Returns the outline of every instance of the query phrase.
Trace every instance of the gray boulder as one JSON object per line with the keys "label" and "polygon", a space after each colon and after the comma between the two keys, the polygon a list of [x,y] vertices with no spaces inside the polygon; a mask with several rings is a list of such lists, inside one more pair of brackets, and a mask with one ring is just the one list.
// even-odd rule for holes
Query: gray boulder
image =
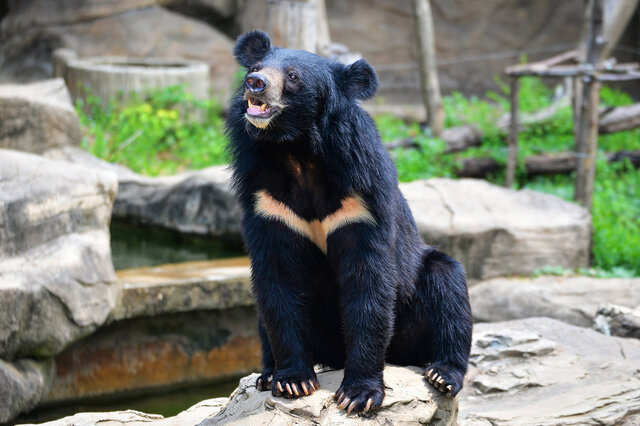
{"label": "gray boulder", "polygon": [[474,319],[481,322],[489,322],[536,317],[551,317],[575,325],[585,327],[592,327],[599,307],[602,303],[611,303],[628,307],[640,306],[640,278],[628,279],[624,278],[602,279],[579,276],[570,277],[552,276],[543,276],[532,279],[526,278],[500,278],[484,281],[471,287],[469,291]]}
{"label": "gray boulder", "polygon": [[64,82],[61,78],[26,84],[0,85],[0,149],[9,149],[36,153],[40,154],[49,149],[65,146],[79,146],[82,138],[79,120]]}
{"label": "gray boulder", "polygon": [[242,215],[239,205],[231,188],[230,173],[225,166],[214,166],[203,170],[187,172],[171,176],[159,177],[147,177],[135,173],[125,167],[109,163],[96,158],[85,151],[75,148],[66,148],[48,151],[45,156],[91,167],[112,171],[118,175],[119,187],[113,211],[113,218],[118,221],[159,226],[185,233],[215,236],[238,242],[241,240],[240,222]]}
{"label": "gray boulder", "polygon": [[471,366],[465,381],[465,387],[460,395],[460,425],[635,425],[640,407],[640,341],[606,336],[589,329],[573,326],[549,318],[532,318],[508,322],[476,324],[471,353]]}
{"label": "gray boulder", "polygon": [[622,306],[611,304],[606,304],[599,307],[594,321],[595,323],[594,328],[599,331],[607,335],[613,335],[621,337],[627,337],[640,339],[640,305],[634,309]]}
{"label": "gray boulder", "polygon": [[498,276],[513,275],[527,275],[545,266],[551,265],[572,269],[588,266],[591,236],[591,218],[586,209],[551,195],[529,190],[516,191],[494,185],[482,180],[468,179],[455,180],[447,179],[430,179],[401,184],[401,189],[411,208],[420,233],[427,243],[435,244],[463,263],[470,281],[476,281]]}
{"label": "gray boulder", "polygon": [[105,321],[113,308],[117,297],[116,279],[111,260],[108,225],[117,186],[116,175],[9,150],[0,150],[0,357],[10,360],[17,356],[49,356],[60,352],[66,345],[92,332]]}
{"label": "gray boulder", "polygon": [[34,408],[41,398],[49,388],[54,370],[54,364],[52,360],[41,362],[28,359],[16,361],[11,363],[0,359],[0,400],[0,423],[6,422],[22,412],[26,412]]}

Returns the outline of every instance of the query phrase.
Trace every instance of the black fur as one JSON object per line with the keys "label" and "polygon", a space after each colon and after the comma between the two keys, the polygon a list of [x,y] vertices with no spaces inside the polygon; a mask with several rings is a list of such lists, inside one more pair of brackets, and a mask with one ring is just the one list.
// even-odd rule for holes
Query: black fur
{"label": "black fur", "polygon": [[[425,366],[435,377],[444,379],[444,384],[433,381],[437,388],[454,396],[461,389],[470,351],[472,323],[464,272],[459,263],[421,241],[407,203],[398,188],[396,169],[382,145],[375,124],[356,100],[374,96],[378,82],[374,71],[363,59],[348,67],[307,52],[271,47],[265,33],[255,31],[239,38],[235,51],[239,63],[249,68],[269,67],[281,70],[284,81],[281,98],[286,107],[274,117],[266,129],[257,129],[245,119],[247,104],[241,87],[233,99],[227,121],[235,187],[244,210],[243,233],[252,264],[252,280],[259,313],[259,327],[263,350],[264,371],[258,382],[259,388],[294,398],[297,392],[286,389],[316,380],[313,365],[320,364],[345,369],[345,376],[337,395],[355,411],[362,411],[370,398],[373,408],[379,407],[384,396],[383,373],[384,363]],[[264,218],[254,212],[255,192],[263,189],[306,220],[323,219],[338,209],[343,198],[357,194],[363,199],[377,224],[355,223],[339,228],[327,236],[327,253],[279,221]],[[286,78],[290,70],[299,77],[293,82]]]}

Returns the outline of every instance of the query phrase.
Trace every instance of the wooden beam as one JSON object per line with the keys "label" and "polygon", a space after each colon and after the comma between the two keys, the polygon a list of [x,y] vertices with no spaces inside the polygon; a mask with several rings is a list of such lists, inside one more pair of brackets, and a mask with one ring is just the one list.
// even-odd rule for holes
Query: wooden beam
{"label": "wooden beam", "polygon": [[433,135],[439,137],[442,133],[444,125],[444,113],[436,65],[435,42],[435,36],[432,15],[429,0],[413,0],[413,4],[416,21],[416,25],[418,42],[420,78],[422,91],[423,100],[427,110],[429,126]]}
{"label": "wooden beam", "polygon": [[[592,205],[593,188],[595,176],[595,159],[597,147],[599,113],[598,106],[600,91],[600,82],[590,77],[583,77],[582,101],[580,107],[579,123],[576,127],[576,150],[578,154],[578,160],[576,172],[574,199],[590,210]],[[590,0],[588,4],[590,11],[588,15],[590,19],[588,30],[588,39],[586,45],[586,59],[588,63],[594,66],[599,60],[604,41],[602,37],[603,11],[603,0]]]}
{"label": "wooden beam", "polygon": [[[578,158],[575,153],[564,152],[564,153],[543,154],[527,157],[525,160],[525,170],[528,176],[546,175],[553,174],[567,174],[575,171],[577,166]],[[494,159],[489,157],[474,157],[463,159],[460,164],[460,168],[456,173],[458,177],[485,178],[492,173],[497,173],[504,167]],[[640,150],[624,151],[605,153],[607,161],[611,163],[624,161],[628,159],[633,167],[640,168]]]}
{"label": "wooden beam", "polygon": [[632,105],[617,107],[613,109],[602,117],[599,124],[599,134],[605,134],[628,130],[635,128],[640,127],[640,103]]}

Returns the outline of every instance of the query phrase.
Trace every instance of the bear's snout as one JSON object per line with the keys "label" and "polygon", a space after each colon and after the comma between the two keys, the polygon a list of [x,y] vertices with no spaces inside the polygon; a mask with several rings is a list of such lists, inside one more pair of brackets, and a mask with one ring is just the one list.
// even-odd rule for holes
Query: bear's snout
{"label": "bear's snout", "polygon": [[264,74],[256,72],[246,75],[245,81],[245,85],[247,89],[251,92],[255,93],[264,91],[269,84],[267,76]]}

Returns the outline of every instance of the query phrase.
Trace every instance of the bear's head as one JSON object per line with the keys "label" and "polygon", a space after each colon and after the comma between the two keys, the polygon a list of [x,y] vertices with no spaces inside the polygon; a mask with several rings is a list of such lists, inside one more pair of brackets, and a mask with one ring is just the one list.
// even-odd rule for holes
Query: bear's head
{"label": "bear's head", "polygon": [[278,139],[293,138],[299,135],[303,129],[309,130],[309,126],[316,126],[320,117],[327,117],[346,103],[354,103],[374,96],[378,86],[378,81],[374,70],[366,61],[360,60],[350,65],[344,65],[305,51],[273,47],[267,34],[261,31],[252,31],[241,36],[235,45],[234,54],[239,64],[247,68],[242,87],[237,99],[246,110],[244,116],[248,122],[247,127],[257,137],[279,134]]}

